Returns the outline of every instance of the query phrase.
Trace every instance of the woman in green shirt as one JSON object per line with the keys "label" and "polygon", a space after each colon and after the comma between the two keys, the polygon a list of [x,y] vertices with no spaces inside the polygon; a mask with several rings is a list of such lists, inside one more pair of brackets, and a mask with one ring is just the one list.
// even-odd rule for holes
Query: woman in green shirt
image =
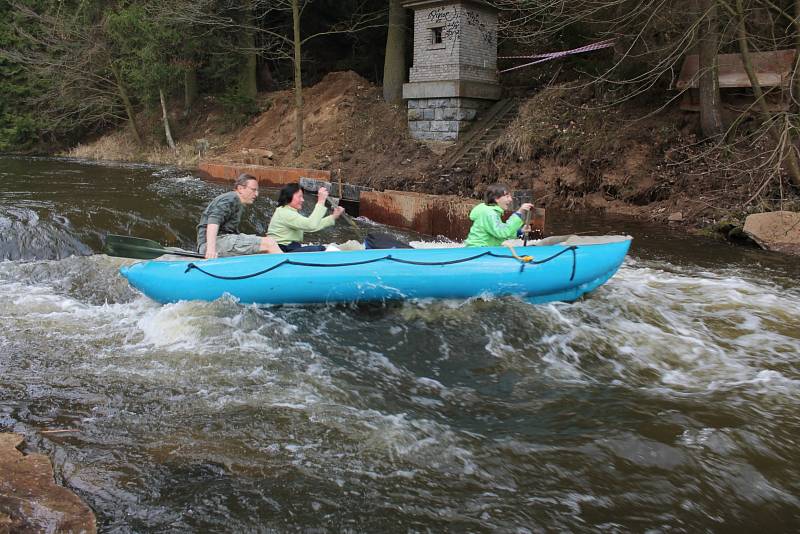
{"label": "woman in green shirt", "polygon": [[303,192],[298,183],[293,183],[285,186],[280,191],[278,201],[279,206],[271,218],[268,228],[267,235],[275,240],[283,252],[302,252],[325,251],[325,246],[303,246],[304,232],[315,232],[334,225],[337,220],[345,210],[341,207],[334,208],[332,214],[326,216],[327,210],[325,203],[329,194],[327,189],[323,187],[319,189],[317,202],[311,214],[307,218],[299,213],[304,203]]}
{"label": "woman in green shirt", "polygon": [[493,184],[488,186],[484,196],[485,202],[477,205],[471,211],[469,216],[473,223],[469,233],[464,243],[468,247],[486,247],[499,246],[505,241],[516,237],[526,221],[523,212],[531,210],[532,204],[524,202],[504,223],[501,218],[504,212],[512,206],[513,198],[508,188],[501,184]]}

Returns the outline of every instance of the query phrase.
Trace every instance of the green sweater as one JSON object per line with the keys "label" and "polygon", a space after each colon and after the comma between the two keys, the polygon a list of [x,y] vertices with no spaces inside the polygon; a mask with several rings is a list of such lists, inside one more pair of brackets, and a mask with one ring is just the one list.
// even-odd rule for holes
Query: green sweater
{"label": "green sweater", "polygon": [[286,245],[292,242],[302,243],[304,238],[304,232],[313,232],[335,225],[335,219],[331,216],[325,216],[327,209],[324,205],[317,203],[311,214],[307,217],[302,216],[297,210],[289,206],[281,206],[276,209],[269,223],[267,234],[275,239],[278,244]]}
{"label": "green sweater", "polygon": [[516,213],[511,215],[504,224],[500,218],[504,211],[501,207],[495,204],[489,205],[482,203],[472,209],[468,217],[474,222],[464,243],[467,247],[499,246],[506,240],[516,237],[518,230],[524,225],[524,220]]}

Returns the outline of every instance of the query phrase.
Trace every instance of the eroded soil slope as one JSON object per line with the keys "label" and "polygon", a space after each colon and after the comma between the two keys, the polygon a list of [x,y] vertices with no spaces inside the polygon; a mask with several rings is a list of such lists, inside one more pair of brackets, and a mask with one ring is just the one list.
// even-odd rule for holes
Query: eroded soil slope
{"label": "eroded soil slope", "polygon": [[[759,152],[769,148],[746,142],[724,148],[698,142],[697,114],[681,111],[677,105],[633,101],[611,106],[598,103],[593,90],[564,86],[550,87],[522,96],[517,118],[497,141],[486,149],[475,168],[450,170],[440,166],[446,146],[415,141],[408,134],[405,108],[385,104],[379,88],[352,72],[329,73],[319,84],[304,90],[304,149],[297,158],[292,154],[295,137],[294,93],[287,90],[266,95],[268,109],[239,132],[216,159],[232,161],[330,169],[335,178],[380,189],[398,189],[480,197],[487,184],[500,180],[514,187],[534,190],[537,205],[570,209],[592,209],[698,227],[724,219],[742,219],[747,213],[775,208],[762,200],[777,197],[784,207],[796,201],[782,180],[769,181],[769,168],[753,168]],[[751,199],[760,186],[762,197]],[[271,159],[257,156],[269,152]]]}
{"label": "eroded soil slope", "polygon": [[426,170],[437,161],[438,157],[428,146],[412,139],[408,133],[405,108],[388,105],[383,101],[381,89],[351,71],[330,73],[319,83],[303,91],[304,127],[303,151],[298,157],[294,157],[295,130],[294,95],[293,91],[282,91],[269,94],[269,109],[245,127],[235,138],[224,153],[216,155],[217,159],[233,161],[254,161],[262,151],[272,151],[272,158],[262,163],[284,166],[312,167],[331,170],[337,178],[340,174],[343,181],[371,186],[379,189],[392,188],[405,188],[427,177]]}

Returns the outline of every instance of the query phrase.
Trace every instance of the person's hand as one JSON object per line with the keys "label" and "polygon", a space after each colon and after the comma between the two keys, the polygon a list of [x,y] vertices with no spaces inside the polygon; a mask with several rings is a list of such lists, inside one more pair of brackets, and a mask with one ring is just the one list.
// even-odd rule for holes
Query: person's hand
{"label": "person's hand", "polygon": [[334,219],[338,219],[345,211],[344,207],[338,206],[333,209],[333,211],[332,215]]}
{"label": "person's hand", "polygon": [[522,234],[527,234],[531,232],[531,226],[529,225],[524,225],[521,229],[521,231],[524,233]]}
{"label": "person's hand", "polygon": [[318,191],[318,198],[317,202],[318,204],[322,204],[324,205],[326,200],[327,200],[329,195],[329,191],[324,187],[320,187]]}
{"label": "person's hand", "polygon": [[533,207],[532,203],[524,203],[519,207],[519,211],[528,211]]}
{"label": "person's hand", "polygon": [[218,254],[214,247],[207,246],[206,249],[205,255],[205,259],[214,259],[218,257]]}

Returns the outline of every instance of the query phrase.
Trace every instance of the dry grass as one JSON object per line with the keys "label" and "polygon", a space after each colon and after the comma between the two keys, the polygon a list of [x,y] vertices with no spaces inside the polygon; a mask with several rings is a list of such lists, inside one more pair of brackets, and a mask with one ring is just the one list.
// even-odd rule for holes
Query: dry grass
{"label": "dry grass", "polygon": [[565,105],[561,101],[566,95],[566,89],[562,87],[547,88],[523,103],[517,116],[502,135],[486,149],[488,153],[512,160],[527,161],[533,159],[543,148],[552,149],[556,137],[560,132],[560,124],[563,119]]}
{"label": "dry grass", "polygon": [[127,132],[116,131],[87,144],[81,144],[68,151],[65,155],[69,157],[94,160],[137,162],[182,166],[196,166],[200,159],[200,155],[197,151],[194,143],[177,143],[177,150],[173,151],[169,147],[158,145],[152,145],[145,147],[138,146],[131,138]]}
{"label": "dry grass", "polygon": [[500,138],[487,148],[487,157],[509,161],[528,161],[544,156],[551,156],[563,162],[595,162],[608,160],[617,150],[615,135],[608,135],[608,129],[619,129],[614,112],[607,109],[593,108],[585,102],[592,97],[575,88],[564,85],[546,88],[523,103],[516,118]]}

